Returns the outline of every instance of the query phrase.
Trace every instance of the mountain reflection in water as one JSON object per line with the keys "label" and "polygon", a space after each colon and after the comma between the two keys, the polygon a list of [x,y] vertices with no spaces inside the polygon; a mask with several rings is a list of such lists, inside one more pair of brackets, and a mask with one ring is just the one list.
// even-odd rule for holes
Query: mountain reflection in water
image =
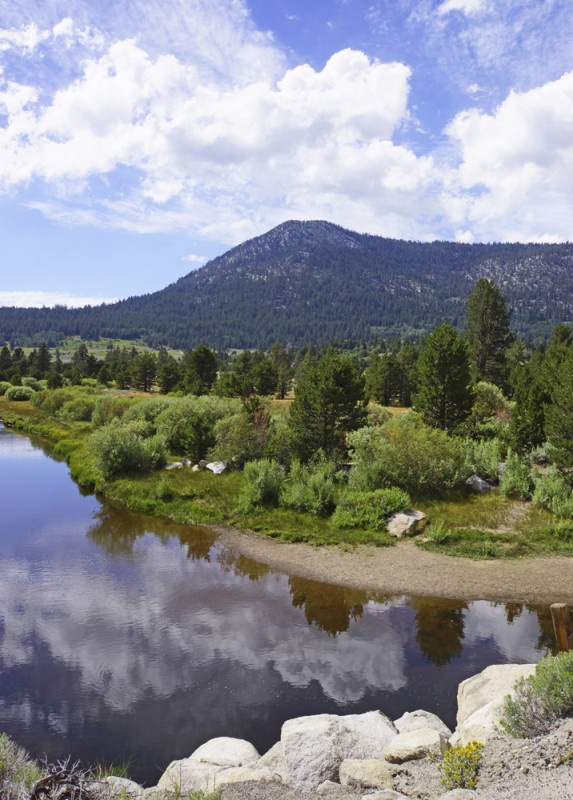
{"label": "mountain reflection in water", "polygon": [[454,725],[457,683],[492,663],[537,661],[552,643],[550,612],[530,606],[390,596],[324,584],[279,573],[224,545],[213,531],[135,515],[102,505],[92,496],[83,496],[69,477],[66,465],[51,459],[26,438],[4,431],[0,437],[0,727],[38,756],[46,753],[51,760],[69,754],[87,761],[131,757],[133,778],[153,783],[170,760],[188,755],[206,739],[222,735],[246,738],[263,752],[279,738],[283,720],[313,713],[360,713],[378,707],[393,718],[422,706]]}

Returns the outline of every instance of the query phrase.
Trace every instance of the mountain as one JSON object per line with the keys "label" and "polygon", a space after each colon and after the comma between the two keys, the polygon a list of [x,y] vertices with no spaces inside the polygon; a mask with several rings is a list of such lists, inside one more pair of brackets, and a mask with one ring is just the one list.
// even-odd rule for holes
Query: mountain
{"label": "mountain", "polygon": [[428,243],[410,242],[356,233],[323,221],[289,221],[232,249],[160,291],[107,305],[77,309],[0,309],[0,340],[15,341],[25,337],[54,342],[63,335],[78,335],[91,340],[101,335],[123,338],[143,338],[151,344],[165,343],[177,347],[194,347],[201,341],[213,348],[268,348],[275,340],[287,345],[321,344],[338,339],[370,339],[382,336],[419,335],[444,320],[463,327],[467,296],[480,277],[495,281],[513,308],[512,328],[529,339],[548,335],[555,324],[573,319],[573,244],[465,244],[439,241]]}

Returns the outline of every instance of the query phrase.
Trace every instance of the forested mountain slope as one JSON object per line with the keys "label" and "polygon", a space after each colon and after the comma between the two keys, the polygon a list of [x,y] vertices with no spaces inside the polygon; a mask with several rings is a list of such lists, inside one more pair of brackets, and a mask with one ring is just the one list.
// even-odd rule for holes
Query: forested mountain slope
{"label": "forested mountain slope", "polygon": [[79,309],[0,309],[0,341],[32,336],[54,341],[61,335],[78,334],[89,340],[100,335],[127,338],[143,337],[152,344],[163,343],[178,347],[194,347],[201,341],[214,348],[269,347],[276,339],[284,344],[322,343],[337,339],[420,334],[444,320],[463,326],[468,294],[480,277],[494,280],[515,310],[512,323],[517,332],[531,338],[548,334],[556,323],[573,319],[573,244],[463,244],[448,242],[417,243],[359,234],[323,221],[290,221],[233,249],[158,292],[99,307]]}

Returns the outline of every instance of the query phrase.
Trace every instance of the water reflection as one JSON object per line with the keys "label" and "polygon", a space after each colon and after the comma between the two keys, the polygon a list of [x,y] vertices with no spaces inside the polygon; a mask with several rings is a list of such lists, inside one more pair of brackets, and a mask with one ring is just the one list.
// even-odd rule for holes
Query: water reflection
{"label": "water reflection", "polygon": [[133,776],[152,783],[168,760],[185,756],[206,739],[223,734],[248,738],[263,752],[279,738],[281,722],[291,717],[318,712],[352,713],[380,708],[393,717],[424,706],[454,725],[456,683],[492,663],[539,660],[548,643],[547,615],[530,606],[389,597],[282,575],[222,544],[215,533],[101,506],[94,497],[82,497],[69,479],[65,464],[29,456],[30,441],[13,436],[0,436],[0,450],[6,443],[12,455],[0,457],[0,507],[27,511],[2,515],[10,521],[0,531],[0,726],[38,755],[110,759],[122,754],[133,757]]}

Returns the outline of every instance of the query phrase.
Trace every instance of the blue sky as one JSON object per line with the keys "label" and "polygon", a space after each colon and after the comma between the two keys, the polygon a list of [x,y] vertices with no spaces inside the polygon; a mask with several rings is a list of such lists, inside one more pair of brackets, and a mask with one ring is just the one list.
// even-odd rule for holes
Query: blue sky
{"label": "blue sky", "polygon": [[0,0],[0,238],[3,258],[0,303],[21,305],[82,304],[158,290],[232,246],[289,219],[325,219],[361,232],[418,240],[557,242],[573,240],[573,16],[569,0],[169,0],[7,0]]}

